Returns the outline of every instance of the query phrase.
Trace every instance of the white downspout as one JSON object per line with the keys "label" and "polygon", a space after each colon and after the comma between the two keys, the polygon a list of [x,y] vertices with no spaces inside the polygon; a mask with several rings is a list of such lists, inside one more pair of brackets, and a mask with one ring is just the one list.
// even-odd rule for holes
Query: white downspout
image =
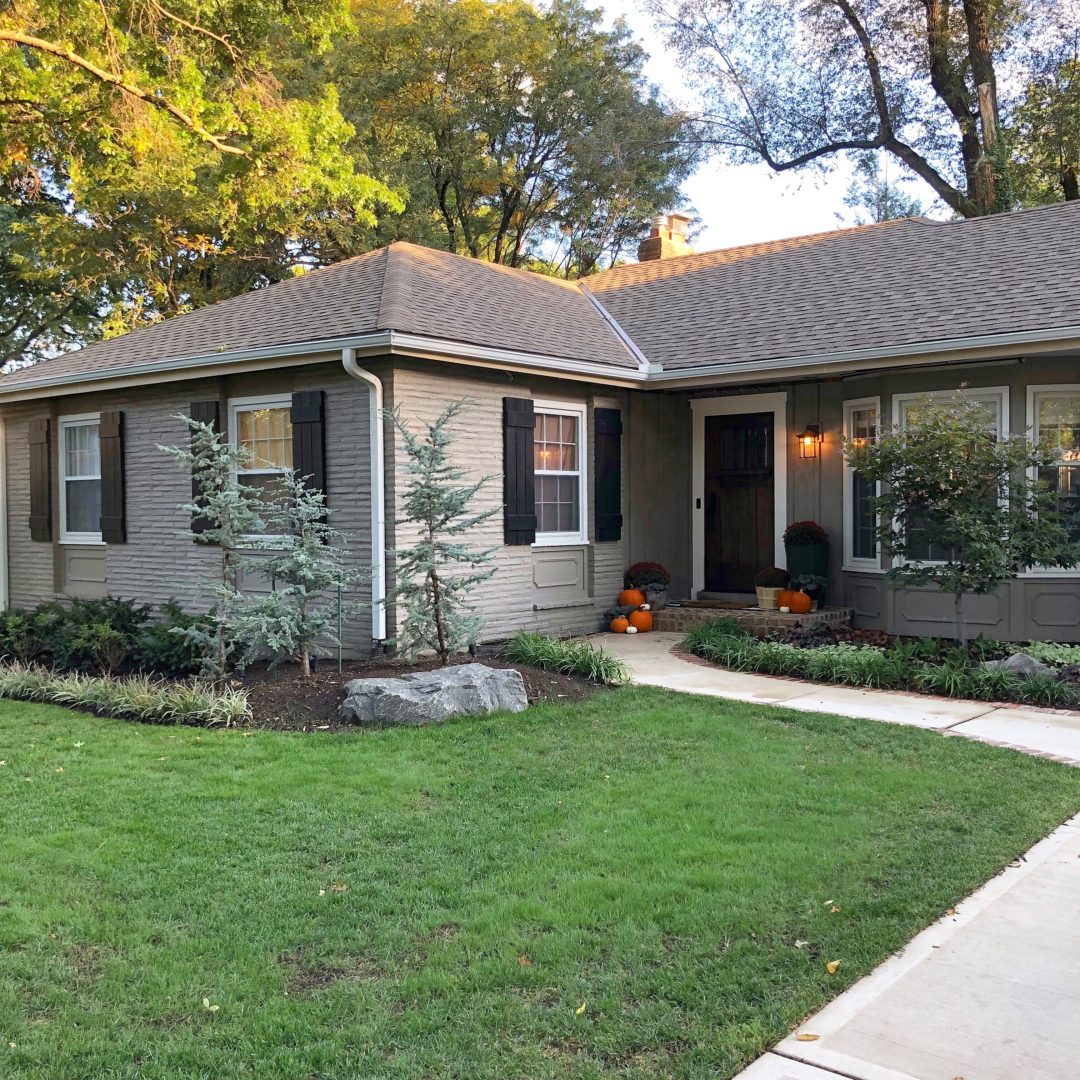
{"label": "white downspout", "polygon": [[9,605],[9,570],[8,555],[7,510],[6,434],[4,420],[0,417],[0,611],[6,610]]}
{"label": "white downspout", "polygon": [[384,501],[385,497],[385,451],[383,429],[383,384],[377,376],[357,364],[355,348],[343,348],[342,353],[343,368],[350,376],[370,386],[369,401],[370,474],[372,564],[371,571],[372,634],[375,644],[386,640],[386,538]]}

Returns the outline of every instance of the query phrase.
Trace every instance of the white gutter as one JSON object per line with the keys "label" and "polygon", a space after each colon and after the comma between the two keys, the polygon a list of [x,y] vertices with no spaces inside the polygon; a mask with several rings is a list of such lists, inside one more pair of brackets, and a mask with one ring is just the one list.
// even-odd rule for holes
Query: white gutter
{"label": "white gutter", "polygon": [[386,569],[385,488],[385,454],[383,408],[383,385],[381,379],[357,364],[357,350],[352,347],[342,348],[342,364],[347,374],[368,385],[369,414],[371,529],[371,572],[372,636],[375,644],[386,640]]}
{"label": "white gutter", "polygon": [[9,571],[8,556],[7,511],[6,433],[4,420],[0,417],[0,611],[6,610],[9,605]]}

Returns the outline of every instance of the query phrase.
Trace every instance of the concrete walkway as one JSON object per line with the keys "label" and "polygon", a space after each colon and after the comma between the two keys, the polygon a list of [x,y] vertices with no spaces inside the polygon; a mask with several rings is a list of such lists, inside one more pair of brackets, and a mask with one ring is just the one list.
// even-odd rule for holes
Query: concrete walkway
{"label": "concrete walkway", "polygon": [[[740,1074],[739,1080],[1067,1080],[1080,1077],[1080,866],[1080,819],[1078,815],[1045,839],[894,956],[811,1018]],[[728,672],[672,653],[680,634],[635,635],[602,635],[594,641],[629,664],[634,682],[680,691],[919,726],[1060,758],[1080,765],[1080,716],[897,693],[826,687],[800,681]]]}
{"label": "concrete walkway", "polygon": [[691,693],[916,726],[1006,746],[1080,765],[1080,714],[894,692],[821,685],[805,681],[724,670],[706,662],[673,651],[681,644],[682,635],[669,633],[652,633],[635,635],[599,634],[592,641],[627,662],[633,682]]}

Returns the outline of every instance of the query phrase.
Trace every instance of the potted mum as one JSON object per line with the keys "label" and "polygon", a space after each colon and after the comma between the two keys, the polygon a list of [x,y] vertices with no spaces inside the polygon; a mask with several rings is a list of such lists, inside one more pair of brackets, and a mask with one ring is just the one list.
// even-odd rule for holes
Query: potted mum
{"label": "potted mum", "polygon": [[639,562],[632,565],[624,574],[624,587],[628,589],[638,589],[644,593],[652,610],[660,610],[666,605],[667,591],[671,581],[671,575],[662,564],[651,562]]}
{"label": "potted mum", "polygon": [[[792,580],[809,577],[825,580],[828,574],[829,550],[829,538],[825,530],[814,521],[804,520],[789,524],[783,535],[787,559],[787,568]],[[824,606],[825,588],[822,584],[815,592],[820,605]]]}
{"label": "potted mum", "polygon": [[758,607],[773,610],[778,607],[777,595],[789,585],[789,576],[786,570],[772,566],[761,569],[755,576],[754,581]]}

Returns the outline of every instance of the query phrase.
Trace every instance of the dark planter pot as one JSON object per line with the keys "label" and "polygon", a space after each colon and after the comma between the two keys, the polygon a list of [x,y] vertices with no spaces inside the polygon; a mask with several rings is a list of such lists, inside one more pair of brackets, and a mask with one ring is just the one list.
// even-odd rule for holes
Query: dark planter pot
{"label": "dark planter pot", "polygon": [[[793,582],[799,577],[805,575],[813,575],[824,578],[828,576],[829,552],[828,542],[811,544],[785,545],[788,572]],[[820,607],[825,607],[827,587],[823,586],[814,594]]]}

